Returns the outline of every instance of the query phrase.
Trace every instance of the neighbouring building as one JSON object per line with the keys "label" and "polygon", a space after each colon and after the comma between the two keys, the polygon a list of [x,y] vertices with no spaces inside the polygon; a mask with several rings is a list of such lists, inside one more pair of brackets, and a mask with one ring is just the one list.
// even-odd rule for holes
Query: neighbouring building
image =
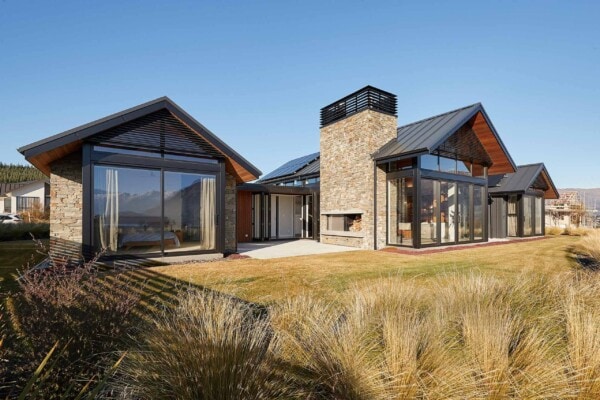
{"label": "neighbouring building", "polygon": [[567,191],[560,193],[559,197],[555,199],[546,201],[545,208],[545,225],[552,226],[563,228],[579,227],[581,225],[583,218],[586,214],[586,208],[578,192],[576,191]]}
{"label": "neighbouring building", "polygon": [[79,246],[88,254],[105,248],[110,255],[134,255],[153,256],[236,252],[236,184],[254,180],[260,176],[261,172],[168,98],[163,97],[36,142],[18,149],[26,159],[50,178],[50,235],[53,242]]}
{"label": "neighbouring building", "polygon": [[15,183],[0,183],[0,212],[16,214],[28,212],[37,209],[44,211],[49,205],[49,181],[45,179],[40,180]]}
{"label": "neighbouring building", "polygon": [[346,245],[366,249],[378,249],[388,246],[427,247],[486,241],[490,238],[523,237],[544,234],[544,199],[557,199],[558,193],[544,165],[540,164],[516,166],[482,105],[478,103],[398,127],[396,95],[368,86],[321,109],[320,152],[290,161],[252,185],[241,185],[238,196],[244,196],[249,213],[239,213],[240,218],[246,218],[244,240],[259,240],[285,238],[314,238],[326,243]]}

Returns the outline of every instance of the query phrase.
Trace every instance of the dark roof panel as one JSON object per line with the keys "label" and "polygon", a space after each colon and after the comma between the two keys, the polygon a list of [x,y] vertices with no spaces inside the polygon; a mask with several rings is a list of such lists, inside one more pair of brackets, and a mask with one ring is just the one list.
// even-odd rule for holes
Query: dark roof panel
{"label": "dark roof panel", "polygon": [[543,163],[533,164],[518,166],[516,172],[500,175],[493,175],[488,177],[488,192],[491,194],[522,193],[530,189],[541,176],[548,187],[544,189],[546,193],[546,198],[558,198],[558,192],[547,171]]}
{"label": "dark roof panel", "polygon": [[428,152],[434,150],[435,146],[439,144],[458,129],[479,111],[482,107],[480,102],[472,105],[451,111],[406,125],[402,126],[397,129],[397,138],[390,141],[374,154],[374,159],[385,159],[405,153]]}
{"label": "dark roof panel", "polygon": [[273,171],[267,174],[260,179],[259,182],[263,182],[269,180],[271,180],[294,174],[307,166],[318,158],[321,153],[317,152],[311,154],[300,157],[287,162]]}

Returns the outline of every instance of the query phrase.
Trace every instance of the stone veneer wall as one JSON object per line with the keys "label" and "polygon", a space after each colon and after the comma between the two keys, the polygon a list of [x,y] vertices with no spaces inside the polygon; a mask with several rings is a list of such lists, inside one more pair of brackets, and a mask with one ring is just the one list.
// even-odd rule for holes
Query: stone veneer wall
{"label": "stone veneer wall", "polygon": [[224,217],[225,229],[225,239],[224,252],[237,252],[236,220],[237,206],[237,196],[236,181],[235,177],[226,172],[225,193],[225,213]]}
{"label": "stone veneer wall", "polygon": [[[364,110],[320,129],[320,185],[321,243],[344,244],[367,249],[373,249],[375,245],[374,240],[374,162],[371,155],[386,143],[397,136],[397,118],[377,111]],[[327,216],[328,212],[345,212],[352,213],[356,210],[362,211],[362,228],[363,238],[350,238],[343,240],[343,233],[327,234]],[[377,236],[378,248],[385,244],[385,195],[385,173],[378,169],[377,196]]]}
{"label": "stone veneer wall", "polygon": [[78,153],[74,153],[52,163],[51,167],[50,182],[50,237],[67,241],[72,244],[82,244],[82,209],[83,201],[82,178],[82,161],[81,152]]}

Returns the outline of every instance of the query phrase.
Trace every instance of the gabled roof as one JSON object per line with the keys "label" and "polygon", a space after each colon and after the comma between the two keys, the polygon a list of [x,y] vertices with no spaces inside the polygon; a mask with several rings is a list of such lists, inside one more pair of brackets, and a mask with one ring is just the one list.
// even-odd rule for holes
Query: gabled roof
{"label": "gabled roof", "polygon": [[493,162],[490,171],[500,173],[515,172],[516,166],[498,135],[480,102],[471,105],[402,126],[397,129],[397,138],[392,140],[380,148],[373,156],[374,160],[381,161],[404,155],[432,153],[463,126],[469,124]]}
{"label": "gabled roof", "polygon": [[6,192],[6,196],[15,196],[15,192],[23,194],[28,192],[33,189],[33,190],[37,190],[39,188],[44,187],[44,185],[49,185],[50,183],[49,179],[42,179],[38,180],[25,182],[21,185],[13,188],[8,192]]}
{"label": "gabled roof", "polygon": [[558,191],[548,173],[543,163],[538,163],[518,166],[515,173],[496,175],[489,176],[489,187],[488,192],[491,194],[523,193],[533,187],[544,190],[546,199],[557,199],[559,195]]}
{"label": "gabled roof", "polygon": [[0,197],[5,197],[7,194],[16,189],[29,184],[36,181],[28,181],[24,182],[18,182],[12,183],[0,182]]}
{"label": "gabled roof", "polygon": [[248,181],[258,178],[262,172],[245,159],[170,99],[165,96],[122,111],[27,145],[18,149],[25,157],[31,163],[43,172],[49,174],[51,162],[61,158],[79,149],[84,141],[99,133],[164,109],[216,149],[226,160],[228,172],[236,176],[239,181]]}
{"label": "gabled roof", "polygon": [[267,174],[258,181],[260,183],[264,183],[270,181],[282,179],[288,177],[307,175],[311,173],[319,173],[319,165],[318,161],[315,166],[314,163],[319,160],[320,153],[316,152],[289,161]]}

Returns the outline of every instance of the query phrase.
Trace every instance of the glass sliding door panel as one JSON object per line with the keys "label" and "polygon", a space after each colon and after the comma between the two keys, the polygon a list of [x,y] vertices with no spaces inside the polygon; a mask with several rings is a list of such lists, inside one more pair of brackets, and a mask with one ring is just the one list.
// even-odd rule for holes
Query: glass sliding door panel
{"label": "glass sliding door panel", "polygon": [[106,249],[108,253],[145,253],[161,251],[162,231],[165,224],[161,219],[161,174],[159,170],[129,168],[95,165],[93,171],[94,175],[93,184],[93,234],[94,244],[97,249]]}
{"label": "glass sliding door panel", "polygon": [[261,212],[261,194],[254,194],[253,197],[253,239],[262,239],[261,232],[262,215]]}
{"label": "glass sliding door panel", "polygon": [[531,236],[533,233],[533,209],[532,211],[533,203],[533,198],[530,196],[522,196],[523,206],[523,236]]}
{"label": "glass sliding door panel", "polygon": [[441,235],[441,243],[452,243],[456,241],[456,235],[455,233],[456,227],[455,223],[456,219],[456,184],[451,182],[441,181],[440,184],[440,213]]}
{"label": "glass sliding door panel", "polygon": [[470,218],[471,214],[470,193],[470,185],[465,183],[458,183],[458,236],[459,242],[464,242],[471,241],[471,231]]}
{"label": "glass sliding door panel", "polygon": [[304,229],[304,238],[313,238],[313,195],[308,195],[304,197],[304,224],[305,228]]}
{"label": "glass sliding door panel", "polygon": [[201,250],[216,250],[216,216],[217,212],[216,195],[216,177],[212,175],[207,175],[192,173],[172,172],[166,171],[164,175],[164,214],[165,218],[164,233],[164,246],[166,252]]}
{"label": "glass sliding door panel", "polygon": [[270,195],[270,238],[275,239],[273,238],[277,238],[277,216],[278,200],[278,196],[276,195]]}
{"label": "glass sliding door panel", "polygon": [[474,214],[473,221],[473,240],[482,240],[484,235],[484,212],[486,211],[485,192],[484,187],[477,185],[473,185],[473,210]]}
{"label": "glass sliding door panel", "polygon": [[518,211],[517,205],[518,203],[517,196],[513,195],[508,197],[507,212],[508,216],[507,217],[507,230],[508,236],[513,237],[517,236],[517,220],[518,214],[517,209]]}
{"label": "glass sliding door panel", "polygon": [[429,179],[421,179],[421,197],[420,218],[421,240],[422,245],[437,243],[437,224],[438,200],[436,194],[435,186],[437,182]]}
{"label": "glass sliding door panel", "polygon": [[542,203],[543,199],[540,197],[536,197],[535,200],[535,234],[538,235],[542,235],[543,231],[543,225],[544,223],[542,211]]}
{"label": "glass sliding door panel", "polygon": [[388,181],[388,242],[391,244],[413,246],[413,233],[412,229],[413,221],[413,178],[401,178],[399,179],[393,179]]}

